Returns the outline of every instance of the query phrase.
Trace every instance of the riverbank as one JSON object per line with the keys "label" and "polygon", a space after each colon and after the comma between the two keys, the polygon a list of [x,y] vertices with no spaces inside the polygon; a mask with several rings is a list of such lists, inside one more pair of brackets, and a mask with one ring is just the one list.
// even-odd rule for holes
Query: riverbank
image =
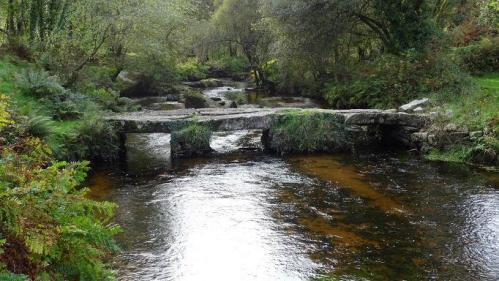
{"label": "riverbank", "polygon": [[499,74],[495,73],[474,77],[475,85],[474,89],[469,92],[469,94],[458,99],[451,96],[443,96],[435,100],[433,110],[442,112],[428,129],[429,134],[434,136],[433,140],[433,144],[423,148],[428,160],[438,161],[457,162],[479,165],[498,165],[499,147]]}

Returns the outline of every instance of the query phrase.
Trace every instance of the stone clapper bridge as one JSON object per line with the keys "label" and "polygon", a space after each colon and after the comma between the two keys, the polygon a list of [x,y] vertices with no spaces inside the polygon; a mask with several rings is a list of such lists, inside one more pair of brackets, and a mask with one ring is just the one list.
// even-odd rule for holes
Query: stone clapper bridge
{"label": "stone clapper bridge", "polygon": [[382,141],[391,144],[402,144],[406,146],[414,146],[412,135],[418,132],[425,126],[427,118],[423,115],[398,112],[394,110],[361,109],[351,110],[304,109],[288,108],[244,108],[224,109],[208,108],[206,109],[190,109],[167,111],[147,111],[117,114],[106,117],[107,121],[112,123],[122,136],[123,145],[127,133],[171,133],[191,124],[197,124],[207,126],[215,131],[262,130],[264,135],[275,124],[285,116],[291,114],[321,114],[333,117],[341,124],[341,129],[353,132],[364,132],[373,131],[382,132]]}

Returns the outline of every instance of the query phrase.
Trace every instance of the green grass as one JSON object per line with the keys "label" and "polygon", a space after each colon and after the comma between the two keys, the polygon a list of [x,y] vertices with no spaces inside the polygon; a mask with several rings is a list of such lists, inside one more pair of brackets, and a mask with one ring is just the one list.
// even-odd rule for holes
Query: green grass
{"label": "green grass", "polygon": [[470,150],[469,148],[463,147],[453,147],[453,148],[446,150],[435,150],[437,149],[432,150],[426,155],[426,159],[430,160],[431,161],[439,161],[457,163],[462,163],[466,162],[468,154]]}
{"label": "green grass", "polygon": [[499,91],[499,73],[488,73],[490,74],[486,74],[479,77],[474,77],[474,79],[478,85],[480,85],[482,88],[492,90]]}
{"label": "green grass", "polygon": [[342,125],[342,120],[337,116],[323,113],[311,110],[306,110],[302,111],[295,111],[287,113],[279,117],[269,129],[269,141],[267,144],[268,148],[275,151],[280,154],[295,153],[304,153],[325,152],[339,150],[343,150],[348,142],[348,136]]}
{"label": "green grass", "polygon": [[[454,123],[461,126],[465,126],[471,131],[482,131],[486,129],[499,131],[499,73],[490,73],[477,77],[473,77],[476,86],[466,94],[455,96],[446,96],[442,105],[443,110],[450,110],[453,114],[449,117],[444,117],[440,120],[443,124]],[[499,154],[499,141],[496,134],[489,134],[489,135],[472,144],[466,145],[458,145],[442,150],[431,150],[425,157],[430,160],[461,163],[468,162],[475,162],[474,156],[477,151],[483,151],[489,148]]]}
{"label": "green grass", "polygon": [[452,111],[453,115],[448,121],[466,126],[471,130],[482,130],[486,127],[493,128],[497,128],[499,124],[499,73],[493,73],[473,78],[478,87],[476,87],[467,94],[451,97],[447,97],[444,103],[444,108]]}

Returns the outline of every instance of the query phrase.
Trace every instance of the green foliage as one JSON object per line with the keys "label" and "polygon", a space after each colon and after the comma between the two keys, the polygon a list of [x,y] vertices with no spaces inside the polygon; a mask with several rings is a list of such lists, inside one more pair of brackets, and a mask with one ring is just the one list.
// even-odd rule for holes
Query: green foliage
{"label": "green foliage", "polygon": [[11,118],[11,114],[8,110],[9,106],[9,100],[7,96],[0,94],[0,132],[4,127],[9,125],[13,123],[12,119]]}
{"label": "green foliage", "polygon": [[249,67],[249,63],[247,58],[240,56],[221,56],[223,57],[213,60],[209,60],[206,64],[209,68],[211,73],[222,73],[228,75],[240,73],[248,71]]}
{"label": "green foliage", "polygon": [[212,135],[212,130],[206,126],[196,124],[192,124],[187,126],[183,129],[175,131],[171,135],[171,142],[172,156],[175,158],[183,157],[200,156],[204,155],[211,152],[210,144],[210,140]]}
{"label": "green foliage", "polygon": [[479,74],[491,72],[499,72],[499,37],[494,38],[484,38],[480,41],[457,49],[456,52],[457,59],[462,66],[468,71],[474,74]]}
{"label": "green foliage", "polygon": [[28,280],[27,276],[25,275],[14,274],[9,272],[0,272],[0,280],[5,281],[24,281]]}
{"label": "green foliage", "polygon": [[54,122],[52,118],[43,115],[33,114],[35,115],[28,116],[21,124],[29,135],[43,139],[47,139],[53,132]]}
{"label": "green foliage", "polygon": [[185,61],[186,62],[181,63],[176,66],[179,79],[193,81],[198,81],[207,78],[208,74],[208,67],[203,65],[198,62],[196,58],[190,58]]}
{"label": "green foliage", "polygon": [[184,101],[186,108],[204,108],[208,107],[208,104],[206,98],[202,93],[198,92],[189,92],[184,94]]}
{"label": "green foliage", "polygon": [[473,78],[477,84],[484,89],[488,90],[492,90],[499,91],[499,73],[487,73],[489,74],[484,74],[478,77]]}
{"label": "green foliage", "polygon": [[99,161],[112,162],[118,158],[119,146],[119,140],[117,132],[111,124],[103,120],[100,116],[94,115],[86,115],[82,120],[65,130],[59,130],[54,136],[54,152],[56,157],[60,159],[65,159],[75,161],[82,159],[87,159],[95,161]]}
{"label": "green foliage", "polygon": [[351,148],[351,144],[349,141],[348,134],[340,117],[338,116],[310,111],[303,113],[289,113],[282,116],[272,125],[268,132],[267,141],[267,147],[281,154],[296,152],[303,153],[324,152],[342,150],[346,148]]}
{"label": "green foliage", "polygon": [[440,161],[447,162],[462,163],[466,162],[467,156],[470,152],[470,148],[459,146],[461,147],[455,147],[444,150],[433,149],[426,155],[426,159],[430,160],[431,161]]}
{"label": "green foliage", "polygon": [[224,94],[225,98],[229,100],[230,101],[232,101],[239,105],[247,104],[248,102],[248,94],[244,92],[228,92]]}
{"label": "green foliage", "polygon": [[499,28],[499,1],[497,0],[481,0],[480,3],[480,13],[479,20],[481,24],[488,25],[495,28]]}
{"label": "green foliage", "polygon": [[13,132],[19,137],[0,146],[0,236],[6,238],[1,245],[0,262],[0,276],[14,280],[26,280],[20,275],[15,275],[12,271],[26,275],[32,280],[112,280],[113,272],[102,262],[109,254],[119,250],[112,237],[121,230],[110,222],[115,205],[107,202],[95,202],[86,197],[87,189],[80,188],[88,170],[88,162],[71,163],[52,161],[50,149],[38,139],[23,135],[21,131]]}
{"label": "green foliage", "polygon": [[437,54],[420,55],[409,53],[403,57],[388,55],[384,56],[370,64],[362,66],[355,77],[341,82],[330,82],[326,88],[325,97],[331,106],[338,108],[379,108],[396,107],[415,98],[423,96],[431,97],[438,93],[450,95],[456,97],[470,88],[471,82],[466,74],[444,56]]}
{"label": "green foliage", "polygon": [[24,70],[18,80],[19,85],[24,94],[31,95],[37,98],[45,98],[54,96],[64,94],[65,90],[58,82],[55,78],[50,76],[47,72],[39,70],[32,69]]}
{"label": "green foliage", "polygon": [[141,106],[129,98],[121,97],[120,98],[119,94],[114,91],[109,89],[102,88],[94,89],[88,89],[86,94],[92,101],[96,102],[101,109],[108,110],[115,112],[122,112],[139,111]]}

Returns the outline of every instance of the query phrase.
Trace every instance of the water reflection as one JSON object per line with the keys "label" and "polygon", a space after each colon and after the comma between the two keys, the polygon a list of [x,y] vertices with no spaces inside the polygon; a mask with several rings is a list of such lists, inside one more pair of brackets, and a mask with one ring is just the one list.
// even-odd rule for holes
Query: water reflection
{"label": "water reflection", "polygon": [[[359,158],[339,155],[296,156],[285,159],[253,152],[184,161],[174,164],[169,171],[158,176],[131,178],[98,173],[92,179],[94,196],[119,203],[116,219],[126,232],[119,239],[124,251],[116,262],[120,280],[311,280],[320,274],[331,273],[349,280],[489,280],[497,280],[499,275],[499,190],[496,173],[476,171],[465,167],[430,163],[396,154],[378,155],[364,155]],[[216,136],[212,144],[220,152],[233,152],[242,138],[257,139],[258,133],[238,132]],[[142,139],[154,142],[159,137]]]}
{"label": "water reflection", "polygon": [[[127,208],[118,214],[118,218],[127,231],[129,226],[135,230],[129,233],[133,238],[125,238],[125,252],[121,259],[122,264],[120,274],[124,280],[306,280],[313,275],[317,266],[307,256],[305,250],[306,246],[293,236],[288,236],[271,214],[275,204],[267,200],[273,196],[272,183],[259,180],[263,177],[270,177],[270,171],[282,170],[282,163],[264,163],[247,162],[242,164],[238,161],[225,163],[207,163],[197,164],[190,168],[188,172],[169,181],[152,186],[129,186],[114,198],[120,205],[127,204]],[[135,201],[144,203],[143,207],[128,202]],[[132,213],[141,213],[146,216],[128,216]]]}
{"label": "water reflection", "polygon": [[126,158],[127,172],[132,175],[155,174],[161,171],[171,168],[170,138],[170,134],[157,133],[155,134],[127,134],[126,145],[125,143],[127,153]]}

